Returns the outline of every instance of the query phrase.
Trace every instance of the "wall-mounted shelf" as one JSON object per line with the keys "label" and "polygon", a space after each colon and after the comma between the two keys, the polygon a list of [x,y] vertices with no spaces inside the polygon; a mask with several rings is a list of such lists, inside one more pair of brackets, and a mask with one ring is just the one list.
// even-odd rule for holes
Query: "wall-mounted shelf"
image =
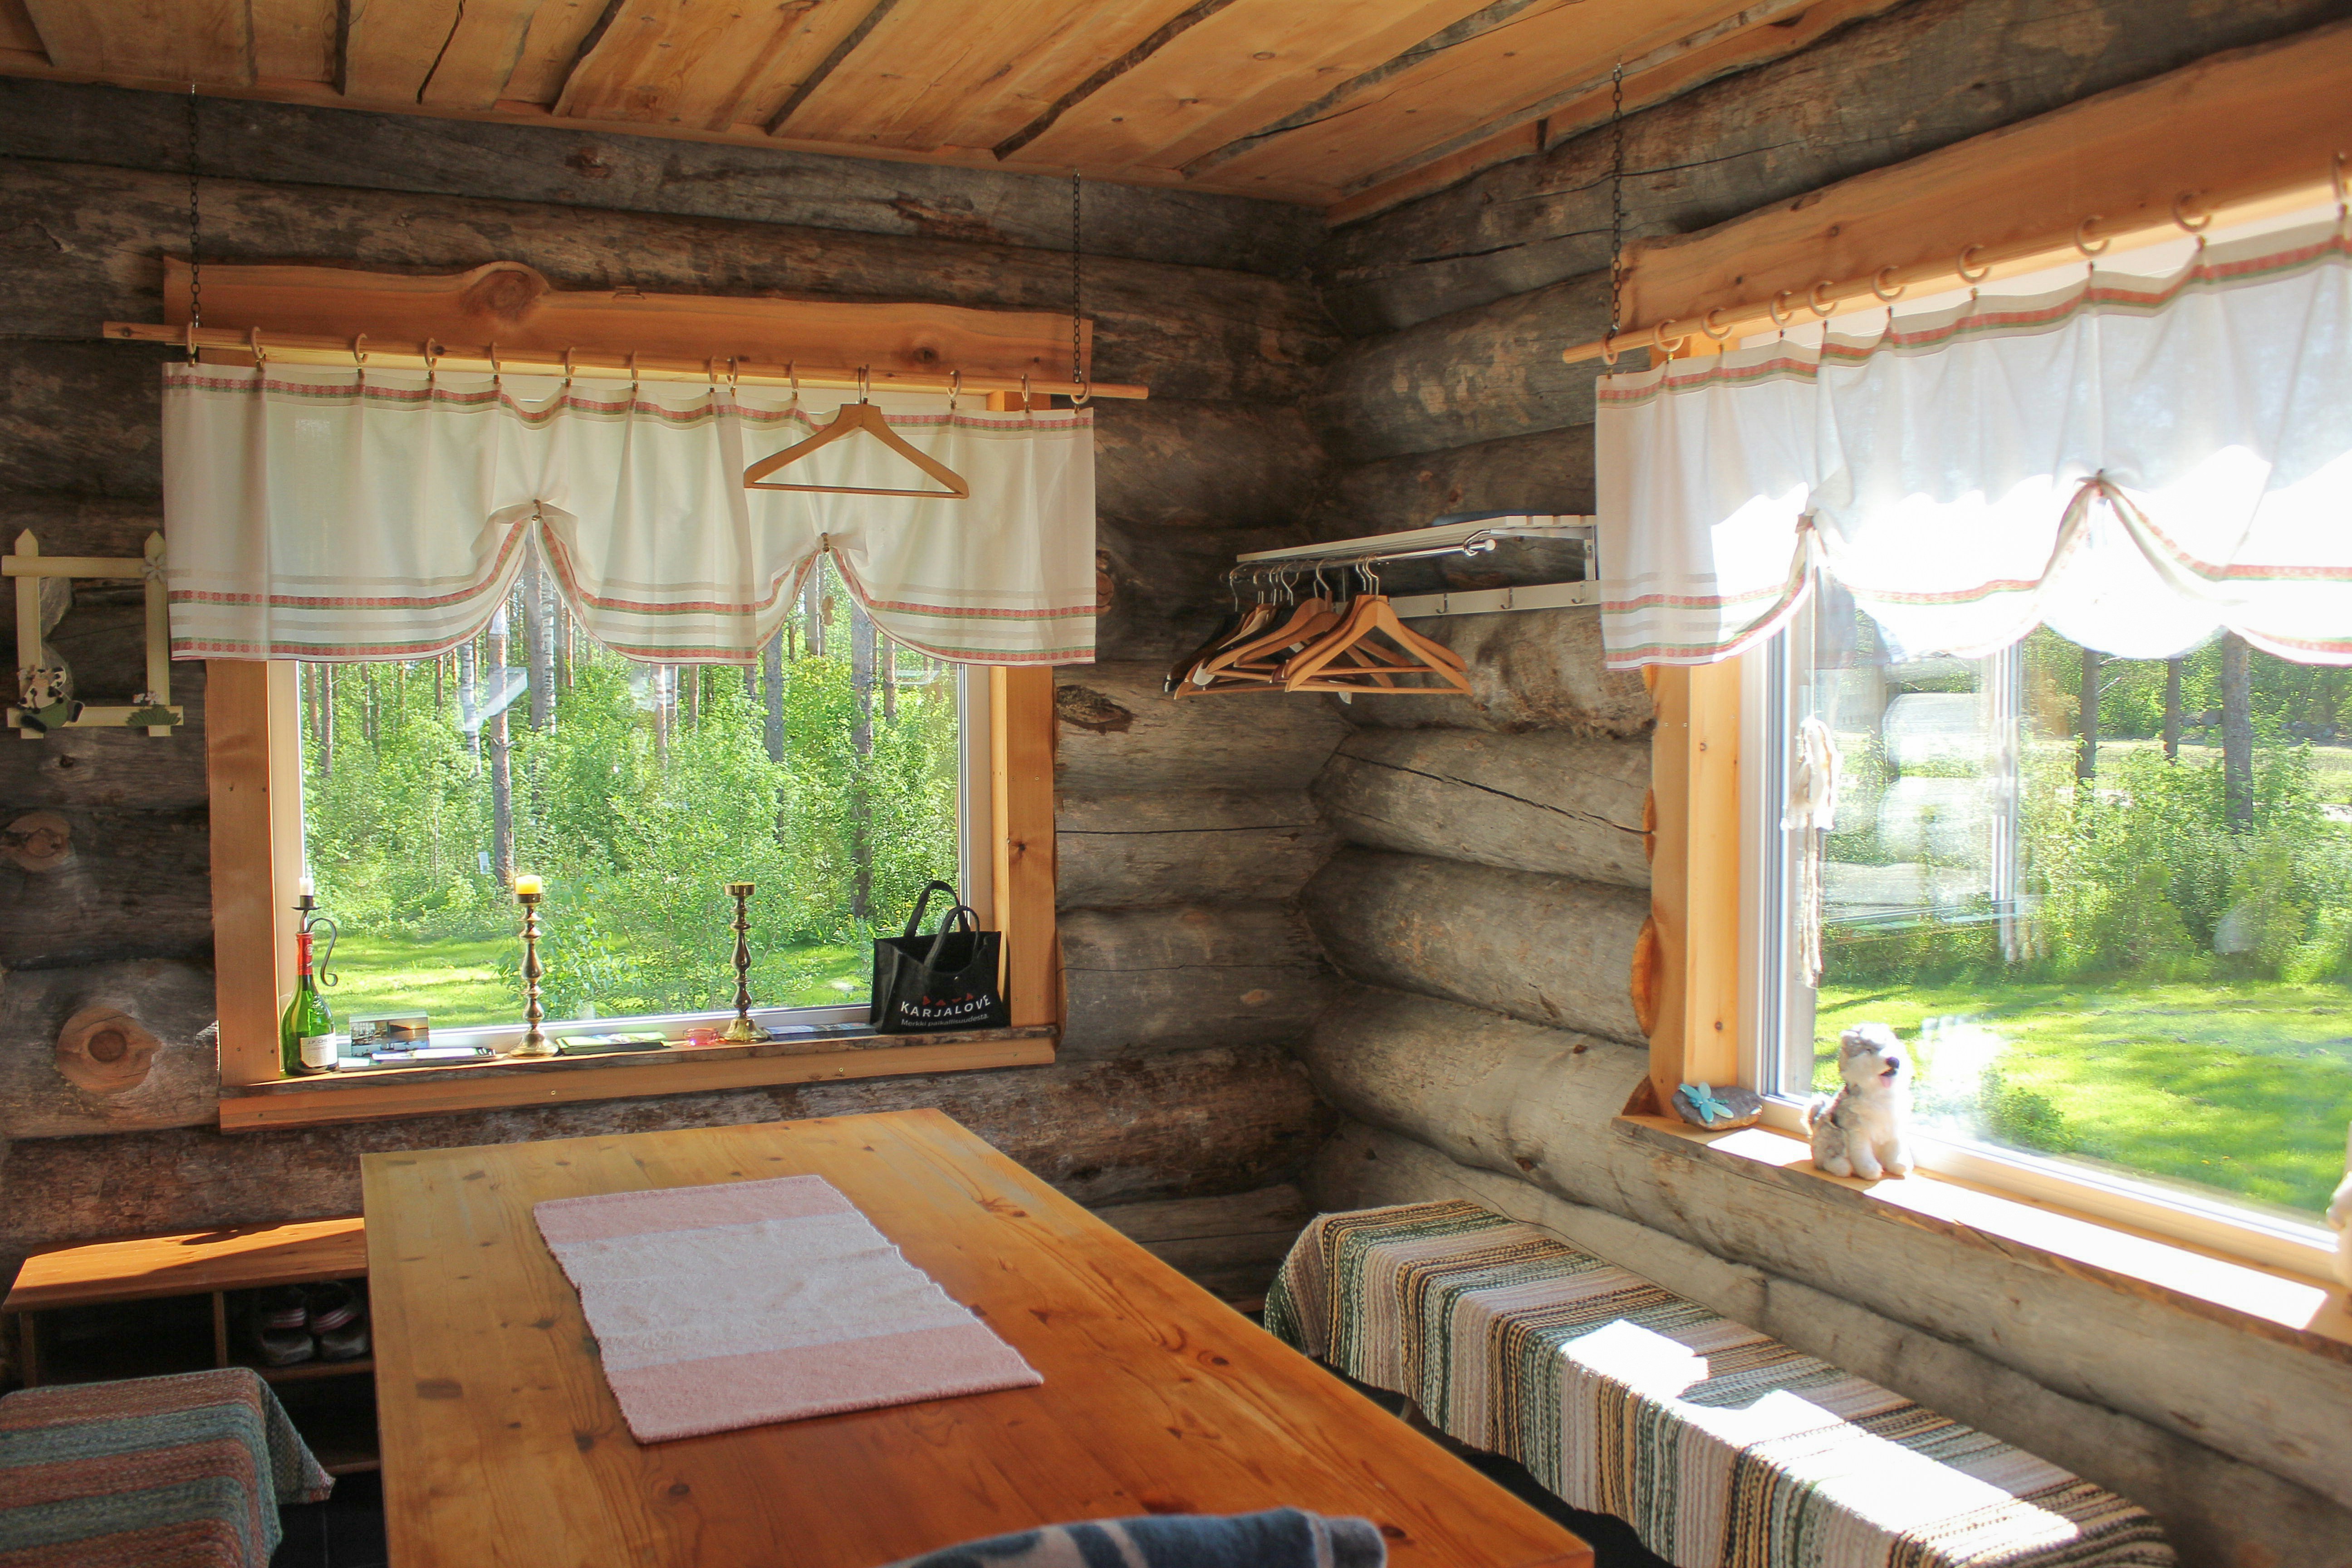
{"label": "wall-mounted shelf", "polygon": [[[1360,568],[1391,594],[1397,614],[1408,617],[1570,607],[1598,603],[1601,590],[1593,518],[1575,515],[1496,514],[1447,520],[1430,527],[1242,554],[1227,575],[1235,589],[1253,583],[1297,582],[1318,573],[1350,574]],[[1402,570],[1376,570],[1405,563],[1417,563]]]}

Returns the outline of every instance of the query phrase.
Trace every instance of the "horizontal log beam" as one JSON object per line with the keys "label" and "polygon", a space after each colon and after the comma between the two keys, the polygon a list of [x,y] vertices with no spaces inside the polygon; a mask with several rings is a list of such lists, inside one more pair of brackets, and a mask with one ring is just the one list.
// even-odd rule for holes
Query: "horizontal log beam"
{"label": "horizontal log beam", "polygon": [[[0,1137],[21,1141],[202,1125],[215,1119],[218,1074],[214,1047],[214,977],[209,964],[161,961],[96,963],[79,967],[16,971],[0,994]],[[109,1092],[91,1093],[61,1072],[56,1047],[69,1020],[95,1009],[117,1011],[155,1039],[158,1047],[135,1084]],[[10,1206],[37,1206],[44,1201],[40,1193],[10,1182]]]}
{"label": "horizontal log beam", "polygon": [[1128,663],[1067,668],[1057,671],[1056,788],[1083,793],[1168,789],[1298,790],[1311,782],[1349,729],[1320,698],[1253,695],[1172,701],[1161,691],[1166,667]]}
{"label": "horizontal log beam", "polygon": [[[1070,299],[1067,253],[735,222],[441,196],[206,179],[202,186],[206,259],[217,264],[290,258],[404,274],[458,272],[497,258],[527,264],[561,289],[610,289],[625,284],[653,293],[935,303],[992,310],[1066,311]],[[1312,293],[1299,281],[1104,257],[1088,265],[1086,297],[1094,327],[1093,372],[1105,382],[1146,384],[1161,396],[1288,403],[1307,390],[1337,340]],[[165,320],[159,255],[184,254],[188,205],[185,176],[76,164],[0,159],[0,229],[52,234],[55,246],[0,252],[0,296],[13,334],[86,340],[104,322]]]}
{"label": "horizontal log beam", "polygon": [[1315,784],[1314,795],[1341,836],[1357,845],[1521,871],[1558,875],[1638,889],[1649,886],[1649,867],[1643,846],[1643,804],[1651,774],[1650,749],[1638,740],[1592,739],[1558,731],[1495,734],[1459,731],[1366,729],[1345,740]]}
{"label": "horizontal log beam", "polygon": [[1636,889],[1459,862],[1350,847],[1336,854],[1308,886],[1304,901],[1309,922],[1330,961],[1353,980],[1394,990],[1443,997],[1525,1020],[1633,1043],[1642,1040],[1628,987],[1634,945],[1648,912],[1648,899]]}
{"label": "horizontal log beam", "polygon": [[1846,1189],[1751,1178],[1612,1131],[1613,1115],[1645,1073],[1645,1053],[1435,1000],[1358,988],[1326,1010],[1301,1052],[1325,1098],[1356,1120],[1407,1137],[1462,1164],[1525,1178],[1552,1194],[1685,1240],[1717,1258],[1765,1270],[1956,1344],[1981,1344],[2049,1389],[2133,1416],[2352,1504],[2352,1457],[2324,1436],[2352,1393],[2352,1366],[2079,1275],[1990,1240],[1979,1244],[1864,1210]]}
{"label": "horizontal log beam", "polygon": [[1339,467],[1307,513],[1307,525],[1318,540],[1425,527],[1438,516],[1459,512],[1496,512],[1528,515],[1588,516],[1596,511],[1593,428],[1578,425]]}
{"label": "horizontal log beam", "polygon": [[[50,969],[130,958],[205,960],[213,950],[209,832],[205,808],[158,811],[69,805],[42,812],[62,823],[70,845],[62,861],[28,870],[10,858],[0,858],[0,964],[10,970]],[[22,819],[10,804],[0,807],[0,834]]]}
{"label": "horizontal log beam", "polygon": [[1358,726],[1407,729],[1439,727],[1505,732],[1550,729],[1593,736],[1627,737],[1647,734],[1652,722],[1652,704],[1638,676],[1604,669],[1598,608],[1568,608],[1419,618],[1410,624],[1465,658],[1472,690],[1468,700],[1403,696],[1355,705],[1349,716]]}
{"label": "horizontal log beam", "polygon": [[1606,274],[1570,279],[1349,344],[1331,363],[1327,379],[1307,406],[1328,450],[1342,462],[1368,462],[1586,426],[1594,419],[1594,368],[1562,363],[1560,348],[1607,329],[1609,293]]}
{"label": "horizontal log beam", "polygon": [[740,1125],[929,1106],[941,1109],[1081,1203],[1094,1205],[1252,1190],[1290,1179],[1333,1124],[1296,1063],[1272,1049],[1213,1049],[1125,1063],[1076,1063],[1004,1072],[856,1081],[541,1109],[468,1112],[389,1121],[232,1134],[195,1130],[24,1140],[9,1150],[9,1205],[0,1219],[0,1269],[37,1247],[86,1239],[348,1215],[360,1209],[358,1158],[365,1152],[530,1141],[677,1127]]}
{"label": "horizontal log beam", "polygon": [[[2263,5],[2216,6],[2200,0],[2099,0],[2074,5],[2045,0],[1914,0],[1829,34],[1810,49],[1721,79],[1624,120],[1625,233],[1633,238],[1700,231],[1834,184],[2229,49],[2289,37],[2341,16],[2335,0],[2268,0]],[[1615,135],[1603,124],[1538,155],[1519,158],[1336,234],[1318,261],[1332,315],[1349,333],[1384,332],[1608,268]],[[1564,324],[1554,347],[1598,334]]]}
{"label": "horizontal log beam", "polygon": [[[2071,256],[2084,225],[2114,245],[2179,237],[2179,206],[2248,218],[2329,202],[2347,143],[2340,108],[2352,93],[2352,23],[2342,23],[2290,39],[2221,55],[1916,158],[1861,174],[1791,204],[1698,234],[1635,245],[1628,259],[1627,346],[1643,346],[1643,331],[1664,321],[1652,339],[1686,336],[1712,310],[1717,331],[1769,331],[1775,298],[1804,299],[1817,285],[1848,310],[1877,305],[1871,287],[1957,288],[1963,251],[2000,275],[2053,267]],[[1599,356],[1598,342],[1565,349],[1579,359]]]}
{"label": "horizontal log beam", "polygon": [[1313,1214],[1297,1184],[1286,1183],[1230,1196],[1163,1200],[1112,1205],[1093,1211],[1099,1217],[1219,1297],[1247,1311],[1257,1309],[1280,1265]]}
{"label": "horizontal log beam", "polygon": [[1256,903],[1127,910],[1080,910],[1066,912],[1059,920],[1066,1016],[1059,1053],[1064,1060],[1139,1057],[1217,1046],[1286,1046],[1301,1037],[1328,994],[1328,975],[1301,921],[1280,904]]}
{"label": "horizontal log beam", "polygon": [[1349,1123],[1319,1151],[1305,1184],[1316,1207],[1326,1211],[1465,1198],[1535,1226],[1714,1310],[2111,1489],[2158,1515],[2170,1544],[2189,1562],[2325,1562],[2338,1541],[2352,1539],[2352,1514],[2294,1485],[2186,1437],[2048,1388],[1998,1356],[1999,1319],[1969,1343],[1953,1342],[1781,1275],[1726,1260],[1683,1238],[1602,1209],[1568,1201],[1524,1179],[1458,1163],[1405,1136]]}
{"label": "horizontal log beam", "polygon": [[1055,805],[1057,902],[1062,909],[1138,909],[1174,904],[1247,900],[1278,901],[1291,899],[1328,856],[1336,841],[1305,792],[1147,791],[1110,794],[1061,794]]}

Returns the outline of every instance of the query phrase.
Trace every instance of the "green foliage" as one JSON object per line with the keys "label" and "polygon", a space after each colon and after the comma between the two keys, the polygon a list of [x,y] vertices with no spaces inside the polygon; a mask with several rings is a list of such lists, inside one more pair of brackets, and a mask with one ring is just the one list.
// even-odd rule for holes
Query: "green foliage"
{"label": "green foliage", "polygon": [[[733,997],[730,881],[752,881],[752,989],[764,1005],[862,1001],[866,945],[875,927],[899,925],[927,879],[957,880],[957,697],[952,672],[908,654],[891,720],[874,681],[866,722],[847,658],[803,658],[784,666],[782,761],[767,755],[764,692],[747,696],[739,669],[683,668],[679,685],[700,681],[697,718],[678,700],[666,737],[657,737],[646,667],[584,652],[555,695],[552,727],[532,730],[527,696],[509,708],[514,865],[546,878],[542,956],[549,1016],[557,1019],[717,1008]],[[413,968],[433,946],[505,939],[501,989],[517,995],[514,903],[485,860],[493,840],[490,765],[464,735],[447,665],[436,703],[433,665],[338,670],[332,770],[324,766],[315,709],[306,736],[306,832],[322,907]],[[454,1026],[509,1016],[470,1001],[436,1022]]]}

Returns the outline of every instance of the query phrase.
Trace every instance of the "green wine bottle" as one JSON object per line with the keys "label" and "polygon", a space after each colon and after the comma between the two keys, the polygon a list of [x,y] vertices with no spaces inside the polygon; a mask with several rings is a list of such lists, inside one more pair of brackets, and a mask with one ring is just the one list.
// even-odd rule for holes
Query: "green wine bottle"
{"label": "green wine bottle", "polygon": [[331,1010],[324,997],[317,991],[312,973],[312,934],[306,930],[298,933],[298,974],[296,991],[281,1019],[281,1068],[288,1077],[333,1071],[337,1057]]}

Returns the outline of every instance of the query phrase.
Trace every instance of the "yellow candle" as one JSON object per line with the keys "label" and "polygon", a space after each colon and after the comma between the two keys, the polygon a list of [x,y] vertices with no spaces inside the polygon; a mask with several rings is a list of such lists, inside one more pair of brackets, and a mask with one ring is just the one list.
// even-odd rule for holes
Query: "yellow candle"
{"label": "yellow candle", "polygon": [[513,891],[518,897],[541,895],[542,891],[542,880],[538,875],[521,874],[516,877],[513,883]]}

